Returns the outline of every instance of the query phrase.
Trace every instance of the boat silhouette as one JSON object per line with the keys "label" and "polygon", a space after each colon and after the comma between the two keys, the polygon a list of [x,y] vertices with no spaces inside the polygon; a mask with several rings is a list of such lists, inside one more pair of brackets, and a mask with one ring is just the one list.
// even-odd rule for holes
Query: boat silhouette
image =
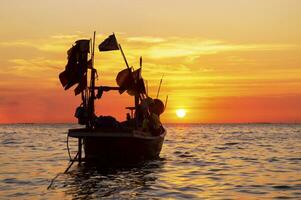
{"label": "boat silhouette", "polygon": [[[76,95],[80,95],[82,100],[81,105],[76,109],[75,116],[78,120],[78,123],[84,126],[83,128],[69,129],[68,137],[78,138],[78,149],[75,157],[71,158],[69,150],[70,161],[87,162],[92,162],[102,165],[113,166],[134,165],[142,162],[146,160],[155,159],[159,157],[166,133],[165,129],[160,121],[160,115],[165,111],[167,100],[164,104],[159,98],[152,98],[149,96],[141,74],[142,70],[142,57],[140,57],[140,68],[134,70],[128,63],[120,44],[118,43],[114,33],[102,42],[98,47],[100,52],[119,50],[121,53],[126,65],[126,69],[121,70],[116,77],[116,82],[118,86],[97,86],[95,82],[97,71],[94,66],[95,40],[95,31],[92,40],[78,40],[68,51],[68,62],[63,72],[59,76],[62,86],[66,90],[76,85],[74,91]],[[95,112],[95,100],[101,100],[103,93],[116,90],[121,94],[126,93],[134,98],[134,107],[126,107],[129,111],[125,121],[119,122],[112,116],[97,116]],[[84,149],[84,157],[81,150]],[[159,88],[162,82],[161,80]]]}

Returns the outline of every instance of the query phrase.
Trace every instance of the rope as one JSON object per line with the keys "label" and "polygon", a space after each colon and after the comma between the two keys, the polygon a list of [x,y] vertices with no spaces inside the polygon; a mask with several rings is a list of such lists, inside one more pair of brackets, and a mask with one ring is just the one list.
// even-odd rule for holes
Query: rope
{"label": "rope", "polygon": [[71,167],[78,156],[79,152],[78,151],[76,155],[73,160],[71,157],[69,145],[69,137],[67,133],[67,143],[66,141],[67,145],[68,154],[70,162],[70,164],[69,165],[64,172],[65,173],[58,173],[51,181],[48,187],[47,186],[47,190],[50,189],[54,182],[59,176],[59,175],[64,174],[66,174],[70,168]]}
{"label": "rope", "polygon": [[64,172],[65,173],[58,173],[51,181],[48,187],[47,186],[47,190],[49,190],[53,184],[55,180],[60,176],[58,175],[65,174],[66,174],[76,160],[76,159],[78,156],[78,151],[77,153],[73,160],[70,159],[70,161],[71,161],[69,165]]}
{"label": "rope", "polygon": [[70,168],[76,160],[76,159],[78,156],[79,152],[77,152],[76,156],[74,158],[71,162],[69,166],[68,166],[64,172],[64,174],[66,174]]}

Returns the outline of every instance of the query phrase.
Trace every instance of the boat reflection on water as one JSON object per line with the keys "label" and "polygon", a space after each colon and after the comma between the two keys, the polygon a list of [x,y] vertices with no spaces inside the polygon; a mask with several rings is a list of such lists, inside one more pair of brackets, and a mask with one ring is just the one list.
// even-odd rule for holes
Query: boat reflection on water
{"label": "boat reflection on water", "polygon": [[161,173],[165,160],[161,158],[152,161],[148,161],[135,167],[125,168],[101,168],[94,165],[84,163],[81,165],[74,166],[67,175],[62,177],[56,182],[54,187],[61,188],[65,188],[64,191],[67,196],[72,196],[72,198],[86,199],[87,198],[99,198],[103,197],[112,198],[133,198],[138,197],[143,194],[143,197],[146,198],[145,191],[149,191],[153,190],[152,186],[157,179],[157,174]]}

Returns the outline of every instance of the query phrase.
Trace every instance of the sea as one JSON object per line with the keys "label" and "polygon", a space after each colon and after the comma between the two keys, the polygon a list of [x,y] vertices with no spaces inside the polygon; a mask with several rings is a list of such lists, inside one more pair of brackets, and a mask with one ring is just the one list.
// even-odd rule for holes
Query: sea
{"label": "sea", "polygon": [[[166,125],[167,135],[159,159],[146,162],[140,166],[128,168],[111,168],[107,169],[75,163],[66,174],[63,173],[69,164],[69,159],[66,142],[67,129],[79,126],[74,124],[1,124],[0,129],[0,199],[211,199],[301,199],[301,124],[192,124],[188,125],[174,124]],[[70,153],[72,157],[76,154],[77,143],[76,139],[69,139]]]}

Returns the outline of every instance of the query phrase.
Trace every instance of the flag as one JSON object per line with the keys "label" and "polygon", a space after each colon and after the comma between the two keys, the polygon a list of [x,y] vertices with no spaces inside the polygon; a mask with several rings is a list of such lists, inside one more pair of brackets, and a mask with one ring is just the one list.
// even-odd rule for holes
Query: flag
{"label": "flag", "polygon": [[114,34],[111,35],[106,39],[98,46],[99,50],[100,51],[104,51],[119,50],[119,48],[116,38]]}

